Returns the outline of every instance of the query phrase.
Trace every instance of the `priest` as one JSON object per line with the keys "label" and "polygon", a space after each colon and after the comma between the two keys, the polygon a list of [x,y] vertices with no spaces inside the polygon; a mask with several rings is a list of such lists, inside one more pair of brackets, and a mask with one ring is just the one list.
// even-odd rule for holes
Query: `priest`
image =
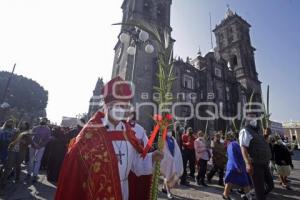
{"label": "priest", "polygon": [[133,95],[129,84],[123,81],[120,77],[119,76],[107,83],[102,91],[105,104],[105,113],[97,112],[85,126],[76,138],[70,145],[61,170],[55,200],[62,200],[68,199],[77,200],[128,200],[129,194],[129,189],[128,176],[130,171],[134,172],[137,176],[152,174],[155,161],[159,161],[163,159],[163,154],[157,151],[150,153],[143,159],[140,155],[143,149],[142,145],[135,135],[135,129],[131,127],[128,123],[124,122],[130,110],[130,101]]}

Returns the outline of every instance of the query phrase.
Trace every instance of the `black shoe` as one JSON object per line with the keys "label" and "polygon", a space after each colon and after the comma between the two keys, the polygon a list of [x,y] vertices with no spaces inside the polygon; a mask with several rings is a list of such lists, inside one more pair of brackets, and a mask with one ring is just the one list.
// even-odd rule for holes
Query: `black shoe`
{"label": "black shoe", "polygon": [[197,184],[205,187],[209,187],[208,186],[205,182],[201,180],[197,180]]}
{"label": "black shoe", "polygon": [[162,189],[162,193],[163,193],[167,194],[167,190],[163,188]]}
{"label": "black shoe", "polygon": [[35,184],[36,183],[38,179],[37,176],[33,176],[32,180],[32,184]]}
{"label": "black shoe", "polygon": [[208,186],[206,183],[202,182],[201,185],[205,187],[209,187]]}
{"label": "black shoe", "polygon": [[187,181],[181,181],[180,184],[186,186],[190,186],[190,183]]}
{"label": "black shoe", "polygon": [[212,179],[207,177],[207,181],[208,183],[212,183]]}
{"label": "black shoe", "polygon": [[218,185],[224,187],[224,183],[223,182],[219,182]]}
{"label": "black shoe", "polygon": [[293,190],[288,184],[285,188],[288,190],[292,191]]}
{"label": "black shoe", "polygon": [[231,198],[229,197],[230,196],[226,197],[224,195],[223,193],[222,198],[225,200],[231,200]]}
{"label": "black shoe", "polygon": [[193,175],[189,175],[189,177],[192,177],[190,178],[195,179],[195,176]]}

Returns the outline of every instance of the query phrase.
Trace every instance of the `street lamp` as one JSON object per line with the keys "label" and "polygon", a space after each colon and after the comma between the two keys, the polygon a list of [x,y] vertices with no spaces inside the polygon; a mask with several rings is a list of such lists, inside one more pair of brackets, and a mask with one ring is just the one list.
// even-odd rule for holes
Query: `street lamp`
{"label": "street lamp", "polygon": [[1,104],[0,107],[0,108],[5,109],[9,108],[11,106],[6,102],[5,102]]}
{"label": "street lamp", "polygon": [[126,44],[130,44],[128,48],[127,47],[127,52],[130,56],[134,56],[134,60],[131,75],[131,81],[133,84],[134,73],[136,61],[137,47],[138,44],[144,46],[144,49],[147,54],[152,54],[154,51],[154,47],[149,41],[149,33],[145,31],[135,28],[134,30],[129,33],[124,32],[120,34],[119,39],[121,43]]}

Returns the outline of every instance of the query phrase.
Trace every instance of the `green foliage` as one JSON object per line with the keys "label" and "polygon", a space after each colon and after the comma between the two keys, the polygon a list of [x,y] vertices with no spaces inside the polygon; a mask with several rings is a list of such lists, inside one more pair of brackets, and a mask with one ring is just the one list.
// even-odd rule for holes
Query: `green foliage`
{"label": "green foliage", "polygon": [[[41,86],[36,82],[30,79],[17,75],[13,75],[5,100],[14,110],[20,111],[24,113],[38,113],[45,112],[48,100],[48,92]],[[7,82],[11,74],[8,72],[1,71],[0,74],[0,98],[2,99]]]}
{"label": "green foliage", "polygon": [[267,89],[267,104],[266,106],[263,100],[264,110],[263,117],[261,121],[263,126],[264,127],[261,127],[265,129],[269,127],[270,117],[271,115],[269,107],[269,100],[270,102],[269,95],[270,91],[270,87],[268,84]]}

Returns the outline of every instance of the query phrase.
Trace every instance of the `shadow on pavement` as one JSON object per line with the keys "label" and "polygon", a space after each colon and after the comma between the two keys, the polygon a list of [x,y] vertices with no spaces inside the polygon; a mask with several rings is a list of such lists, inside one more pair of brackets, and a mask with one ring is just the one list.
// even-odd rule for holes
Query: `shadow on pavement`
{"label": "shadow on pavement", "polygon": [[39,181],[34,184],[30,183],[32,182],[27,183],[24,181],[25,177],[25,173],[23,171],[19,182],[17,183],[13,183],[12,180],[9,180],[2,195],[0,197],[1,200],[30,200],[34,199],[49,200],[54,198],[55,190],[56,190],[55,185],[54,185],[50,183],[46,180],[46,176],[43,175],[39,176]]}

